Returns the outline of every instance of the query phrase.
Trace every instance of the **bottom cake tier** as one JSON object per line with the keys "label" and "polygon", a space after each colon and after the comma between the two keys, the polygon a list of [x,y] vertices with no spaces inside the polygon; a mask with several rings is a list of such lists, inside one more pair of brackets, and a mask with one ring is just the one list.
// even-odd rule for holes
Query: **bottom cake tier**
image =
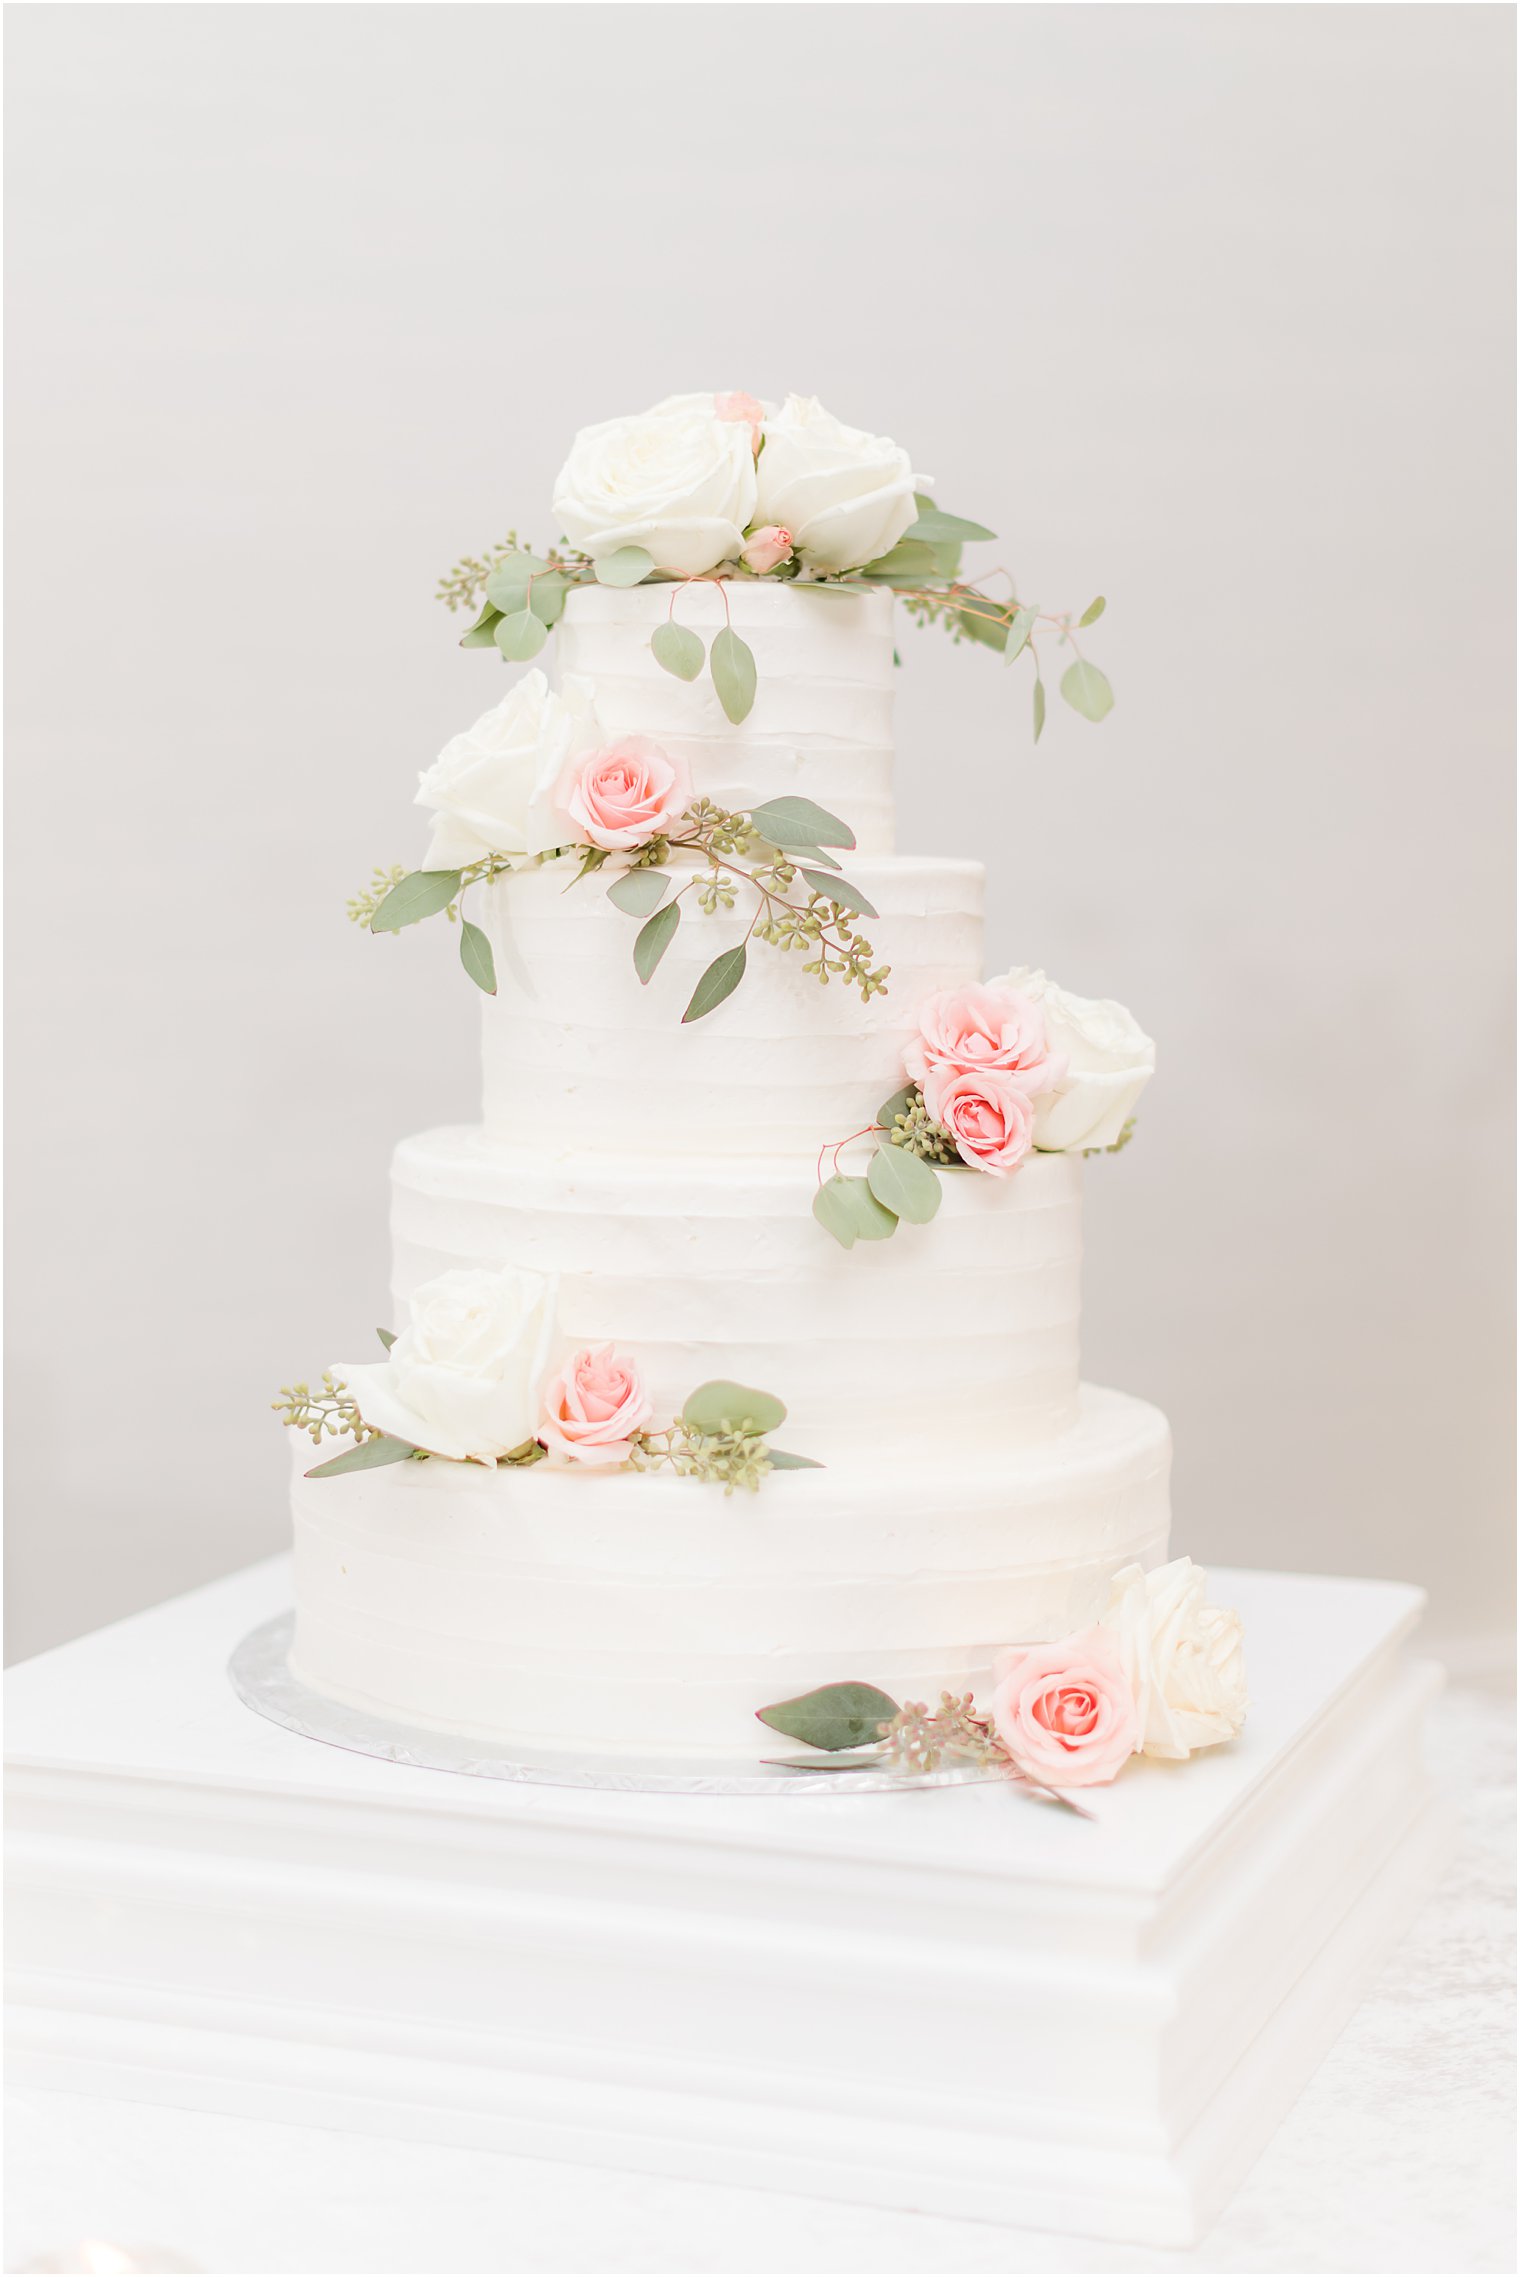
{"label": "bottom cake tier", "polygon": [[1010,1643],[1060,1637],[1095,1618],[1116,1569],[1166,1556],[1170,1436],[1159,1410],[1125,1395],[1084,1385],[1076,1427],[1039,1447],[943,1446],[768,1477],[754,1496],[664,1475],[411,1462],[317,1481],[298,1475],[293,1496],[297,1622],[291,1669],[308,1686],[380,1716],[526,1749],[759,1756],[770,1744],[755,1711],[830,1681],[864,1679],[901,1700],[987,1687],[994,1652]]}

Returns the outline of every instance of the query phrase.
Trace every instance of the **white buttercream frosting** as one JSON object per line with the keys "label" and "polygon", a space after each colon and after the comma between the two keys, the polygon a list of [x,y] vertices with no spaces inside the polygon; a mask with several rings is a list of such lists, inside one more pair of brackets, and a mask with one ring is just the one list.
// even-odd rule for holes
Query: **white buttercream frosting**
{"label": "white buttercream frosting", "polygon": [[655,1474],[486,1470],[433,1461],[296,1484],[297,1676],[319,1690],[396,1718],[503,1742],[599,1750],[767,1752],[757,1708],[844,1676],[876,1683],[895,1697],[934,1698],[943,1686],[986,1693],[995,1651],[1006,1643],[1064,1635],[1095,1618],[1119,1566],[1156,1564],[1166,1552],[1169,1439],[1164,1418],[1143,1402],[1088,1388],[1076,1429],[1048,1447],[1021,1450],[934,1443],[852,1458],[824,1471],[774,1474],[753,1497]]}
{"label": "white buttercream frosting", "polygon": [[[1144,1403],[1078,1386],[1081,1159],[1037,1154],[1007,1179],[947,1170],[937,1217],[846,1253],[810,1215],[822,1150],[859,1132],[903,1081],[903,1054],[926,998],[982,976],[982,865],[893,855],[890,597],[812,598],[770,582],[574,592],[558,635],[560,676],[592,682],[600,734],[651,738],[689,769],[695,792],[737,809],[796,792],[841,816],[861,842],[843,866],[881,914],[860,920],[889,988],[871,1001],[805,974],[802,955],[755,942],[738,991],[691,1027],[680,1018],[701,973],[750,923],[749,889],[731,914],[687,914],[648,986],[631,963],[638,923],[607,901],[608,874],[574,881],[571,859],[521,871],[477,896],[495,949],[498,995],[484,1001],[484,1128],[424,1132],[396,1152],[392,1222],[398,1326],[417,1288],[450,1270],[509,1267],[555,1284],[551,1363],[611,1343],[640,1369],[658,1424],[714,1376],[773,1391],[789,1408],[779,1443],[828,1467],[771,1476],[754,1498],[667,1475],[564,1468],[492,1469],[435,1459],[296,1484],[297,1673],[319,1689],[391,1716],[496,1741],[608,1750],[763,1752],[757,1707],[846,1676],[875,1681],[898,1699],[985,1688],[999,1647],[1067,1634],[1096,1618],[1118,1569],[1166,1555],[1169,1442],[1165,1420]],[[687,685],[656,666],[648,641],[670,608],[709,639],[728,617],[757,653],[760,692],[746,722],[728,722],[706,674]]]}
{"label": "white buttercream frosting", "polygon": [[902,1054],[924,997],[977,977],[982,957],[983,868],[976,862],[849,855],[846,871],[880,913],[858,922],[877,963],[891,967],[886,993],[867,1002],[837,979],[825,986],[802,969],[806,952],[751,942],[745,977],[733,995],[697,1023],[681,1024],[700,974],[721,951],[742,940],[753,913],[753,895],[742,885],[734,912],[685,916],[650,983],[640,983],[631,958],[640,925],[608,901],[606,876],[596,872],[577,883],[571,858],[504,879],[486,890],[479,914],[495,942],[498,995],[483,1000],[485,1126],[495,1134],[529,1134],[546,1154],[583,1148],[617,1156],[804,1153],[849,1137],[902,1082]]}
{"label": "white buttercream frosting", "polygon": [[933,1223],[845,1252],[810,1215],[817,1174],[812,1161],[560,1156],[494,1144],[476,1129],[444,1129],[403,1141],[394,1161],[392,1223],[397,1321],[417,1288],[460,1264],[502,1265],[558,1277],[558,1329],[564,1352],[609,1341],[636,1358],[658,1415],[668,1419],[698,1384],[717,1377],[775,1393],[789,1408],[785,1442],[818,1457],[940,1445],[947,1482],[967,1447],[989,1453],[1067,1431],[1077,1416],[1082,1159],[1034,1157],[1008,1182],[964,1170],[944,1173],[942,1208]]}
{"label": "white buttercream frosting", "polygon": [[[721,586],[656,584],[625,590],[593,586],[572,591],[556,634],[558,675],[587,675],[594,683],[598,719],[609,742],[631,734],[648,737],[689,766],[695,792],[734,810],[783,794],[803,794],[846,821],[865,851],[889,852],[894,844],[892,707],[894,666],[890,594],[800,594],[779,583],[735,578]],[[757,658],[757,689],[752,712],[737,726],[724,715],[707,668],[689,684],[661,669],[649,647],[653,632],[672,614],[709,644],[728,621]]]}

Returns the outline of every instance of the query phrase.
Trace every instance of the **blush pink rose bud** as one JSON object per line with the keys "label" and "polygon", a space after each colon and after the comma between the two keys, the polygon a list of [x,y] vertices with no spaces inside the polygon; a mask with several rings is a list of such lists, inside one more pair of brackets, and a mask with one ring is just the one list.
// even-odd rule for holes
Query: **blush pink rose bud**
{"label": "blush pink rose bud", "polygon": [[926,1002],[919,1012],[919,1033],[906,1048],[903,1061],[910,1076],[924,1088],[933,1070],[994,1069],[1005,1074],[1032,1099],[1064,1077],[1066,1058],[1050,1053],[1043,1009],[1034,998],[1016,991],[979,984],[941,992]]}
{"label": "blush pink rose bud", "polygon": [[552,1457],[585,1465],[616,1465],[628,1460],[634,1436],[648,1428],[653,1412],[635,1363],[621,1358],[610,1345],[578,1351],[545,1389],[539,1437]]}
{"label": "blush pink rose bud", "polygon": [[962,1159],[971,1166],[998,1177],[1018,1168],[1033,1142],[1034,1106],[1014,1075],[995,1068],[956,1069],[942,1066],[931,1068],[922,1088],[928,1114],[949,1133]]}
{"label": "blush pink rose bud", "polygon": [[758,575],[763,575],[793,557],[793,542],[790,532],[782,526],[768,525],[755,531],[745,545],[741,557],[746,566]]}
{"label": "blush pink rose bud", "polygon": [[1116,1640],[1105,1629],[1093,1628],[1053,1644],[1009,1648],[995,1662],[991,1710],[993,1722],[1019,1769],[1036,1781],[1059,1789],[1110,1782],[1139,1747],[1142,1735],[1139,1712]]}
{"label": "blush pink rose bud", "polygon": [[751,430],[752,447],[757,456],[761,445],[763,423],[765,414],[763,405],[751,395],[742,391],[715,395],[713,406],[715,416],[722,422],[748,424]]}
{"label": "blush pink rose bud", "polygon": [[579,835],[593,845],[610,850],[629,850],[672,830],[692,801],[691,777],[684,761],[667,756],[658,746],[644,737],[629,737],[568,764],[557,786],[554,803]]}

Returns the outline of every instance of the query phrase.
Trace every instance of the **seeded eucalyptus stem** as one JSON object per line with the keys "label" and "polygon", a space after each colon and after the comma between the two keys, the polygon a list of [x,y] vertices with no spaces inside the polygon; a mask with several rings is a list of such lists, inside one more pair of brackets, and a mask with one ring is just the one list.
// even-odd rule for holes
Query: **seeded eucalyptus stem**
{"label": "seeded eucalyptus stem", "polygon": [[304,1381],[283,1388],[271,1406],[287,1427],[304,1431],[316,1445],[326,1437],[351,1436],[358,1444],[381,1435],[364,1421],[344,1382],[325,1370],[317,1393]]}
{"label": "seeded eucalyptus stem", "polygon": [[651,867],[672,851],[689,851],[705,859],[713,876],[707,885],[695,878],[679,889],[674,902],[696,887],[700,904],[711,915],[721,894],[724,906],[733,907],[732,895],[711,883],[724,874],[751,886],[759,898],[744,941],[757,937],[784,950],[815,943],[818,953],[801,968],[826,985],[832,973],[860,990],[863,1002],[885,992],[890,967],[872,968],[872,945],[855,932],[848,909],[822,892],[811,889],[804,904],[787,897],[800,867],[779,847],[767,860],[753,865],[739,859],[755,844],[768,844],[743,813],[731,813],[699,799],[682,819],[694,827],[645,850]]}
{"label": "seeded eucalyptus stem", "polygon": [[738,1489],[754,1493],[772,1468],[765,1436],[743,1430],[705,1434],[678,1420],[663,1432],[640,1434],[633,1442],[628,1466],[640,1471],[669,1468],[677,1475],[722,1483],[726,1495]]}

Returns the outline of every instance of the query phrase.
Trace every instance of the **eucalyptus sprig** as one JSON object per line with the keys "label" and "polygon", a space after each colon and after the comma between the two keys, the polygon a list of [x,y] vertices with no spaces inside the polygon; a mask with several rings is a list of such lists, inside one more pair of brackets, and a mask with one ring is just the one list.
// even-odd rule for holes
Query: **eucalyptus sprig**
{"label": "eucalyptus sprig", "polygon": [[[898,1091],[878,1109],[875,1120],[848,1138],[824,1147],[818,1158],[819,1185],[812,1204],[814,1218],[847,1250],[860,1240],[882,1240],[895,1233],[900,1222],[926,1223],[937,1214],[943,1196],[936,1172],[965,1167],[948,1132],[928,1115],[921,1090],[911,1084]],[[864,1175],[846,1175],[838,1166],[844,1147],[873,1134],[878,1141]],[[822,1163],[829,1154],[833,1156],[833,1174],[824,1180]]]}
{"label": "eucalyptus sprig", "polygon": [[770,1471],[823,1467],[813,1460],[770,1446],[768,1435],[785,1421],[786,1407],[772,1395],[718,1379],[701,1386],[686,1402],[680,1418],[663,1432],[644,1432],[635,1439],[629,1465],[638,1470],[672,1469],[676,1475],[722,1484],[726,1495],[740,1489],[754,1493]]}
{"label": "eucalyptus sprig", "polygon": [[344,1383],[327,1370],[316,1393],[305,1380],[282,1388],[271,1406],[287,1427],[305,1432],[317,1446],[327,1437],[351,1437],[361,1443],[380,1435],[365,1423]]}
{"label": "eucalyptus sprig", "polygon": [[[995,534],[983,525],[945,512],[919,493],[916,520],[887,554],[852,571],[816,573],[795,556],[766,572],[752,572],[741,560],[692,577],[660,570],[645,548],[629,544],[596,561],[572,548],[552,548],[543,556],[519,545],[515,534],[478,557],[466,556],[439,580],[438,595],[451,610],[479,604],[480,612],[460,646],[495,647],[507,661],[528,660],[539,652],[573,588],[598,583],[618,589],[653,583],[673,588],[666,616],[651,635],[650,648],[659,666],[685,682],[695,681],[706,667],[727,719],[740,725],[752,709],[757,689],[757,659],[731,622],[728,587],[755,577],[823,597],[891,589],[916,623],[941,623],[957,644],[965,640],[1001,653],[1009,664],[1026,655],[1033,669],[1033,729],[1038,744],[1047,717],[1041,641],[1071,653],[1058,685],[1063,700],[1083,718],[1099,723],[1114,706],[1113,690],[1104,673],[1084,655],[1075,635],[1097,622],[1107,606],[1101,594],[1078,616],[1021,601],[1013,574],[1002,567],[969,579],[960,572],[964,545],[993,540]],[[709,644],[676,614],[681,594],[692,585],[713,585],[723,601],[725,622]],[[1006,580],[1007,594],[987,590]]]}
{"label": "eucalyptus sprig", "polygon": [[460,923],[460,955],[466,973],[486,995],[497,993],[493,948],[486,932],[463,915],[462,901],[469,888],[507,874],[527,857],[492,853],[458,869],[406,871],[399,865],[387,870],[376,867],[370,889],[347,903],[349,918],[373,933],[395,933],[434,914],[444,913],[450,923]]}
{"label": "eucalyptus sprig", "polygon": [[380,908],[394,888],[400,884],[407,874],[403,865],[398,864],[385,868],[378,866],[374,868],[369,886],[350,898],[346,905],[346,912],[350,921],[366,928],[370,927]]}
{"label": "eucalyptus sprig", "polygon": [[[842,876],[830,848],[853,849],[855,836],[843,822],[807,799],[789,795],[737,813],[700,798],[687,809],[677,829],[635,851],[631,866],[606,889],[609,901],[643,921],[632,950],[639,981],[648,984],[678,931],[686,898],[703,914],[734,907],[737,886],[751,887],[757,900],[744,940],[721,953],[702,973],[682,1018],[684,1025],[704,1016],[733,993],[746,973],[749,942],[805,952],[801,969],[824,985],[836,978],[859,990],[863,1002],[885,991],[891,968],[875,965],[872,944],[855,931],[855,918],[878,914],[865,896]],[[686,853],[699,865],[671,894],[670,856]]]}
{"label": "eucalyptus sprig", "polygon": [[[874,1120],[845,1139],[824,1145],[817,1158],[818,1186],[811,1208],[816,1219],[847,1250],[861,1240],[889,1239],[901,1222],[926,1223],[937,1214],[943,1194],[935,1173],[968,1170],[951,1134],[929,1114],[921,1088],[909,1083],[880,1107]],[[842,1173],[839,1166],[843,1149],[870,1136],[878,1141],[863,1176]],[[1121,1152],[1132,1140],[1137,1123],[1131,1117],[1111,1145],[1078,1150],[1084,1155]],[[832,1157],[833,1169],[828,1179],[823,1176],[825,1160]],[[1035,1147],[1034,1153],[1064,1151]]]}
{"label": "eucalyptus sprig", "polygon": [[[726,1495],[738,1488],[753,1492],[772,1470],[822,1468],[815,1460],[771,1446],[768,1435],[785,1421],[786,1407],[772,1395],[722,1379],[704,1383],[687,1400],[680,1417],[666,1429],[636,1434],[623,1469],[646,1471],[668,1468],[677,1475],[722,1484]],[[328,1370],[315,1393],[306,1381],[283,1387],[271,1406],[287,1427],[305,1432],[318,1447],[327,1438],[349,1438],[353,1445],[304,1474],[310,1478],[330,1477],[404,1460],[449,1461],[367,1424],[351,1391]],[[497,1459],[497,1468],[526,1468],[546,1459],[547,1449],[539,1439],[531,1438]],[[389,1331],[377,1331],[387,1351],[396,1340]]]}
{"label": "eucalyptus sprig", "polygon": [[[841,820],[801,797],[781,797],[746,812],[731,812],[701,798],[688,807],[677,826],[627,853],[628,865],[606,890],[614,906],[642,921],[631,952],[639,980],[648,984],[682,922],[683,901],[705,914],[734,908],[741,887],[754,890],[755,909],[743,941],[721,953],[703,972],[683,1015],[684,1024],[703,1017],[732,994],[745,974],[751,940],[803,955],[802,970],[825,986],[835,978],[859,990],[863,1001],[885,992],[891,968],[875,964],[872,944],[855,930],[856,918],[878,914],[867,898],[843,877],[831,848],[853,849],[855,836]],[[581,862],[572,886],[603,869],[612,857],[606,848],[573,845],[534,856],[498,851],[454,870],[375,871],[371,888],[348,903],[349,917],[374,933],[396,932],[439,913],[461,923],[461,962],[478,987],[494,996],[498,984],[488,934],[462,915],[464,893],[524,866],[578,853]],[[673,854],[692,856],[695,866],[674,892]]]}
{"label": "eucalyptus sprig", "polygon": [[832,1684],[757,1711],[758,1721],[817,1752],[849,1759],[821,1765],[814,1756],[774,1759],[788,1769],[820,1770],[891,1769],[912,1779],[952,1766],[998,1773],[1044,1800],[1060,1802],[1083,1819],[1093,1816],[1066,1793],[1032,1779],[999,1733],[989,1713],[976,1709],[974,1694],[957,1695],[943,1690],[936,1710],[921,1702],[900,1704],[876,1686],[857,1681]]}

